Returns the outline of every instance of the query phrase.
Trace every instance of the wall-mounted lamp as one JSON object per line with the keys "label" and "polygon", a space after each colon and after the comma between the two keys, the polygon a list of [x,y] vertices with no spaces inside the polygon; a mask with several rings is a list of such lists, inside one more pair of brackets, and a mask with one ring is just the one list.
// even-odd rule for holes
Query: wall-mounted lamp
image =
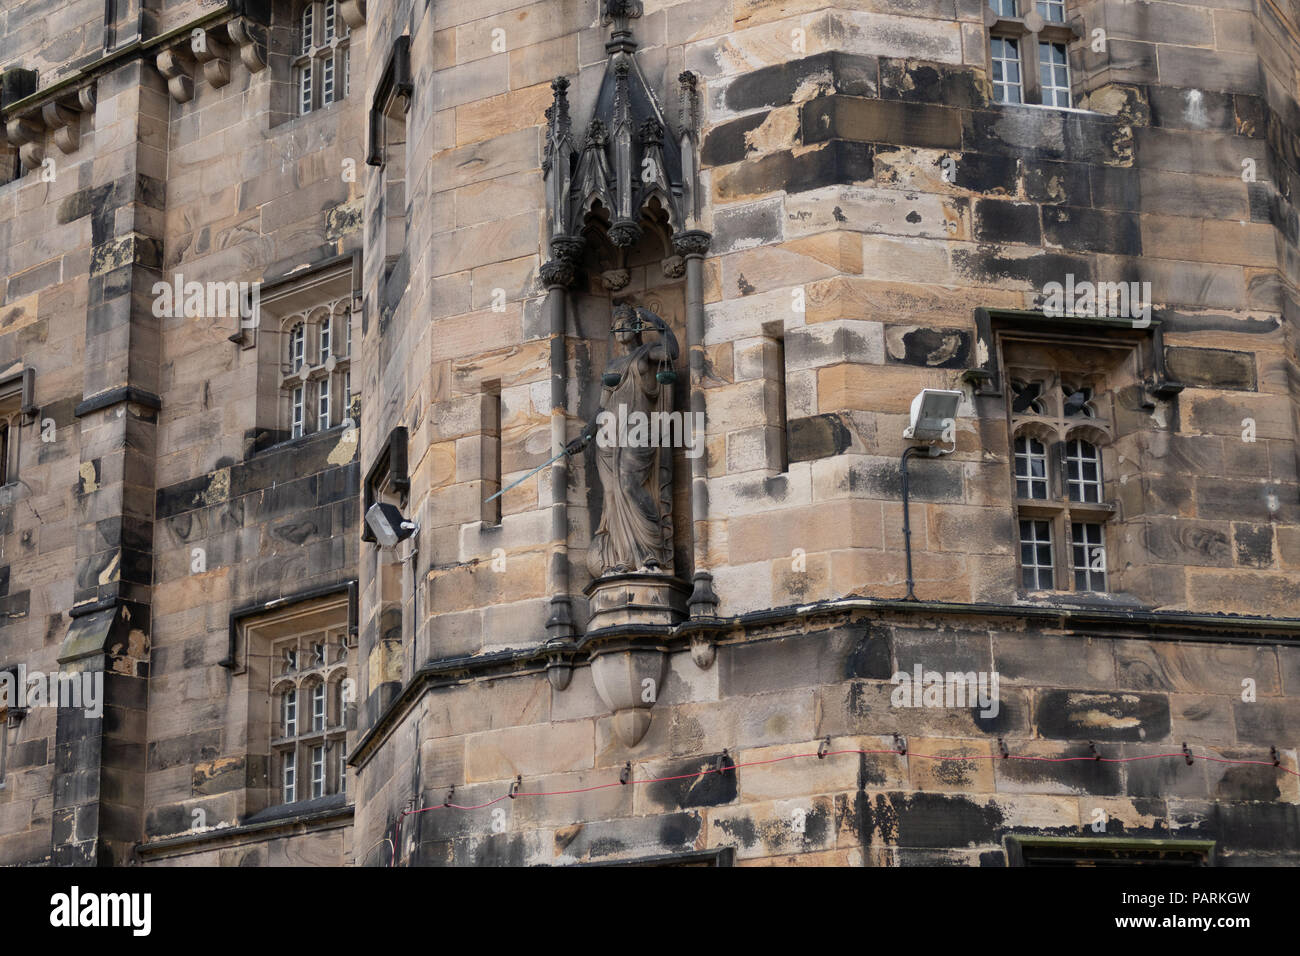
{"label": "wall-mounted lamp", "polygon": [[365,517],[366,524],[374,534],[381,548],[392,548],[402,541],[410,537],[419,530],[417,523],[403,517],[398,508],[388,503],[379,502],[372,505],[367,511]]}
{"label": "wall-mounted lamp", "polygon": [[[913,399],[910,409],[910,422],[903,432],[903,438],[929,443],[925,446],[911,445],[904,450],[901,457],[901,485],[903,504],[903,532],[905,544],[907,589],[905,600],[915,601],[910,535],[909,478],[907,462],[910,456],[925,449],[930,458],[955,451],[955,416],[963,394],[959,391],[925,388]],[[934,443],[944,439],[951,440],[954,447],[945,449]]]}
{"label": "wall-mounted lamp", "polygon": [[924,388],[912,401],[910,411],[910,423],[903,433],[904,438],[920,441],[931,442],[940,440],[951,427],[962,396],[961,391]]}

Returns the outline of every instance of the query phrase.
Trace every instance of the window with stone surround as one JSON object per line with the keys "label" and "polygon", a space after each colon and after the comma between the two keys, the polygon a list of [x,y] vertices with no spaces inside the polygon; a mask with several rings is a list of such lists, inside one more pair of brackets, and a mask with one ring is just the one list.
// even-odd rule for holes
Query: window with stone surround
{"label": "window with stone surround", "polygon": [[1016,542],[1020,565],[1020,588],[1025,591],[1107,592],[1107,532],[1117,506],[1107,498],[1105,457],[1112,442],[1112,413],[1105,372],[1114,352],[1028,338],[1004,338],[1002,344],[1007,380],[1012,494],[1016,510]]}
{"label": "window with stone surround", "polygon": [[350,291],[341,298],[324,300],[300,312],[292,313],[280,320],[281,336],[286,345],[280,389],[284,423],[290,440],[330,428],[352,417],[351,373],[346,331],[351,322],[352,298]]}
{"label": "window with stone surround", "polygon": [[380,185],[377,213],[371,218],[368,210],[367,233],[368,249],[379,249],[383,264],[383,279],[380,306],[381,318],[391,317],[409,284],[409,260],[406,246],[410,226],[409,203],[412,192],[407,184],[407,116],[410,110],[414,88],[411,76],[410,53],[410,36],[402,35],[395,39],[372,97],[369,113],[367,164],[378,168]]}
{"label": "window with stone surround", "polygon": [[25,403],[30,401],[31,384],[29,370],[15,367],[0,381],[0,486],[16,481],[18,476],[21,429],[25,412],[34,410],[24,408]]}
{"label": "window with stone surround", "polygon": [[301,437],[359,420],[359,401],[351,367],[353,310],[353,265],[349,260],[262,292],[262,317],[258,331],[259,393],[259,426],[268,435],[262,446]]}
{"label": "window with stone surround", "polygon": [[346,764],[347,732],[353,717],[355,693],[350,675],[355,671],[355,642],[351,628],[348,593],[342,592],[291,603],[286,607],[246,617],[242,623],[233,669],[247,684],[247,730],[250,791],[249,812],[335,797],[344,799],[348,789]]}
{"label": "window with stone surround", "polygon": [[347,623],[345,619],[333,627],[292,634],[270,643],[270,697],[273,702],[270,769],[277,804],[288,804],[346,792],[346,773],[343,761],[346,748],[346,713],[344,685],[348,671]]}
{"label": "window with stone surround", "polygon": [[347,97],[350,91],[350,77],[349,28],[338,10],[339,0],[315,0],[303,4],[299,10],[292,62],[297,113],[304,114],[327,107]]}
{"label": "window with stone surround", "polygon": [[1066,24],[1065,0],[988,0],[985,15],[988,40],[988,52],[994,101],[1001,103],[1023,103],[1067,108],[1072,106],[1069,54],[1069,46],[1082,32],[1073,24]]}

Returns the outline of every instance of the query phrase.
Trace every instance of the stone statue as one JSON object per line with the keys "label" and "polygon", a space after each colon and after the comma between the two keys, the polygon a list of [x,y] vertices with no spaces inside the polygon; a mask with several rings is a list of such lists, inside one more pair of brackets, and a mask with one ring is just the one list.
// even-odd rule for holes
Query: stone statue
{"label": "stone statue", "polygon": [[[603,375],[600,410],[581,435],[565,448],[570,455],[579,452],[595,437],[597,470],[603,493],[603,513],[588,550],[588,566],[593,577],[639,570],[671,572],[673,559],[672,502],[672,449],[664,438],[672,411],[674,374],[670,369],[680,353],[675,335],[662,318],[647,309],[621,305],[614,309],[612,334],[625,353],[612,356]],[[657,341],[643,342],[643,333],[657,331]]]}

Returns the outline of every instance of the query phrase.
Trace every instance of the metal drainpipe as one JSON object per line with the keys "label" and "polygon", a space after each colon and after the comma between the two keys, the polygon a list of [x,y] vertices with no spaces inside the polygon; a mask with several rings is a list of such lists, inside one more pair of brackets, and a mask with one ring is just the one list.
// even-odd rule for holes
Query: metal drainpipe
{"label": "metal drainpipe", "polygon": [[[548,570],[552,610],[546,626],[550,640],[569,640],[574,634],[569,586],[567,501],[568,485],[568,456],[561,456],[551,466],[553,504],[551,508],[552,521],[551,536],[553,543]],[[559,275],[552,273],[549,277],[547,299],[550,335],[551,410],[552,455],[561,452],[567,443],[567,380],[566,323],[567,291],[561,267]]]}
{"label": "metal drainpipe", "polygon": [[909,501],[909,480],[907,464],[909,456],[913,453],[921,451],[923,446],[910,445],[903,451],[901,458],[901,467],[903,514],[903,533],[905,542],[907,591],[904,600],[917,601],[914,591],[912,556],[910,540]]}
{"label": "metal drainpipe", "polygon": [[[694,586],[689,603],[692,617],[711,616],[716,612],[717,597],[712,588],[712,577],[707,570],[708,515],[707,452],[702,449],[700,454],[691,460],[691,499],[693,542]],[[703,251],[690,251],[685,254],[686,268],[687,343],[689,356],[690,406],[693,422],[705,422],[705,399],[702,388],[705,371],[703,285]],[[695,438],[701,443],[705,443],[707,430],[703,429]]]}

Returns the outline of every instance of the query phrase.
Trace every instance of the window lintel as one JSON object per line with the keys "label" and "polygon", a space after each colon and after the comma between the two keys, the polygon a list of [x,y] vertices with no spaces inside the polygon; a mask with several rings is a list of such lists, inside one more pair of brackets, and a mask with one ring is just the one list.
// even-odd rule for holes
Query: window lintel
{"label": "window lintel", "polygon": [[1004,370],[1000,368],[996,341],[997,333],[1006,330],[1034,333],[1049,341],[1053,339],[1083,341],[1099,347],[1121,348],[1147,342],[1151,345],[1143,351],[1144,374],[1150,394],[1165,400],[1183,391],[1184,384],[1169,380],[1166,370],[1161,319],[1153,315],[1145,326],[1135,326],[1132,320],[1107,316],[1049,316],[1041,310],[1022,310],[975,308],[974,315],[976,330],[976,356],[984,358],[981,363],[964,371],[961,381],[973,384],[975,397],[1003,397]]}

